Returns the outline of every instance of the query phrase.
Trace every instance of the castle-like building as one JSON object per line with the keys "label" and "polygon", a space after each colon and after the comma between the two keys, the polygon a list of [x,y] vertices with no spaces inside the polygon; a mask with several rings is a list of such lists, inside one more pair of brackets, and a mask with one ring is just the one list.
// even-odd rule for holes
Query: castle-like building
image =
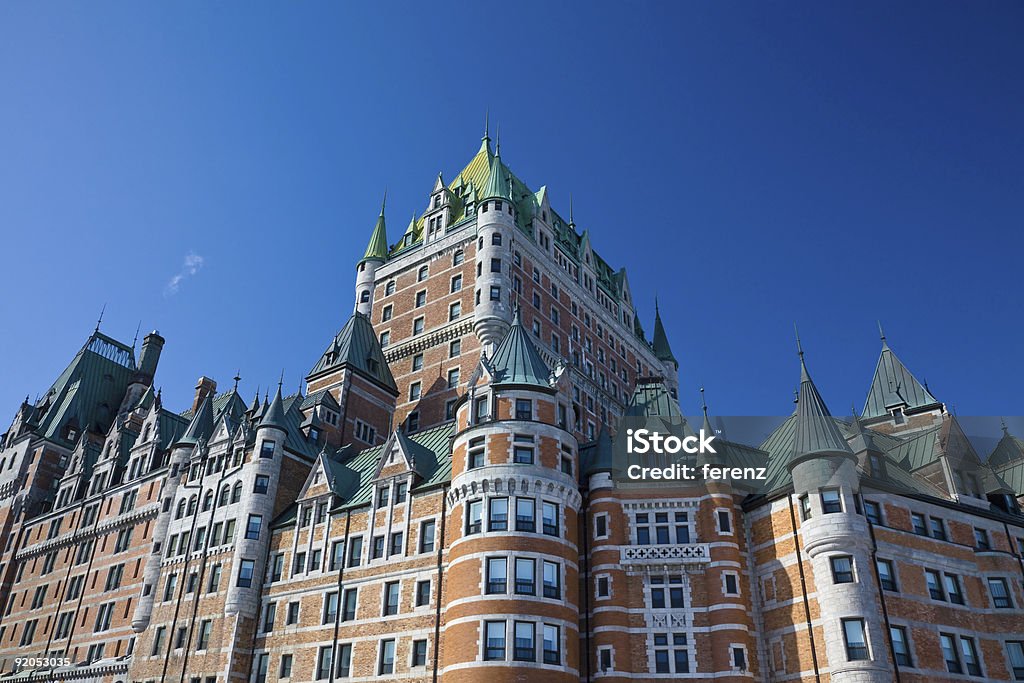
{"label": "castle-like building", "polygon": [[726,480],[661,487],[619,487],[613,480],[612,436],[624,419],[662,420],[688,430],[677,403],[679,366],[658,315],[649,342],[638,320],[628,277],[594,252],[590,234],[552,208],[546,187],[534,192],[509,170],[486,133],[478,152],[450,183],[438,176],[422,214],[413,216],[397,243],[389,244],[383,206],[356,272],[353,312],[311,367],[303,394],[242,398],[237,385],[219,394],[216,382],[201,376],[192,405],[182,413],[165,406],[154,383],[164,339],[153,331],[136,350],[96,330],[41,399],[22,403],[0,444],[0,681],[177,682],[399,680],[430,682],[693,680],[869,683],[1024,679],[1024,521],[1015,498],[1024,492],[1024,444],[1007,432],[989,458],[979,457],[955,419],[884,343],[863,411],[851,420],[832,417],[800,355],[796,410],[758,446],[721,441],[723,457],[767,468],[768,485],[754,493]]}

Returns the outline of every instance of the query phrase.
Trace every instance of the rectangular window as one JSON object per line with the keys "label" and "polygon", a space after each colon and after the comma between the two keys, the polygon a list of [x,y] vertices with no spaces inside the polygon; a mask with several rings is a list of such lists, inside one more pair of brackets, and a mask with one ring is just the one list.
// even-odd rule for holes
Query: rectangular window
{"label": "rectangular window", "polygon": [[534,450],[532,447],[518,446],[514,446],[514,455],[513,462],[519,464],[534,464]]}
{"label": "rectangular window", "polygon": [[350,621],[355,619],[357,604],[357,588],[351,588],[344,591],[343,598],[342,621]]}
{"label": "rectangular window", "polygon": [[337,677],[342,678],[348,678],[351,674],[352,645],[349,643],[338,645],[338,656]]}
{"label": "rectangular window", "polygon": [[960,636],[961,651],[963,656],[963,661],[966,667],[968,674],[972,676],[982,676],[983,674],[975,642],[973,638]]}
{"label": "rectangular window", "polygon": [[536,657],[535,636],[535,624],[532,622],[524,622],[516,621],[514,625],[515,646],[514,647],[514,659],[517,661],[535,661]]}
{"label": "rectangular window", "polygon": [[945,594],[942,587],[940,574],[937,571],[926,569],[925,572],[926,581],[930,596],[933,600],[944,601],[946,600]]}
{"label": "rectangular window", "polygon": [[515,593],[525,595],[535,595],[535,560],[524,558],[517,558],[515,561]]}
{"label": "rectangular window", "polygon": [[848,661],[864,660],[869,659],[863,619],[842,619],[844,637]]}
{"label": "rectangular window", "polygon": [[259,539],[262,522],[262,515],[249,515],[245,536],[246,539],[253,540],[257,540]]}
{"label": "rectangular window", "polygon": [[201,651],[208,649],[212,628],[212,620],[203,620],[200,625],[200,626],[196,650]]}
{"label": "rectangular window", "polygon": [[821,493],[822,513],[837,513],[842,512],[842,506],[840,493],[838,489],[824,489]]}
{"label": "rectangular window", "polygon": [[480,533],[482,529],[483,501],[478,500],[468,502],[466,521],[466,535],[470,535]]}
{"label": "rectangular window", "polygon": [[351,539],[351,541],[348,553],[348,567],[358,567],[361,562],[362,536],[356,536]]}
{"label": "rectangular window", "polygon": [[330,678],[331,673],[333,666],[333,651],[332,646],[321,646],[318,651],[316,671],[316,680],[326,680]]}
{"label": "rectangular window", "polygon": [[607,514],[603,513],[595,516],[595,538],[599,539],[608,538]]}
{"label": "rectangular window", "polygon": [[854,581],[853,568],[853,557],[844,555],[830,557],[831,570],[834,583],[851,583]]}
{"label": "rectangular window", "polygon": [[383,558],[385,547],[385,539],[383,535],[378,535],[373,538],[372,553],[371,559],[378,559]]}
{"label": "rectangular window", "polygon": [[270,601],[265,608],[263,624],[263,632],[271,632],[274,627],[276,616],[276,603]]}
{"label": "rectangular window", "polygon": [[411,667],[422,667],[426,666],[427,656],[427,640],[423,639],[413,640]]}
{"label": "rectangular window", "polygon": [[1024,680],[1024,641],[1007,641],[1006,648],[1008,657],[1014,680]]}
{"label": "rectangular window", "polygon": [[930,519],[931,533],[932,537],[939,540],[947,541],[947,536],[943,519],[931,517]]}
{"label": "rectangular window", "polygon": [[260,456],[262,458],[273,458],[274,452],[276,446],[276,442],[270,440],[266,440],[261,443]]}
{"label": "rectangular window", "polygon": [[543,594],[545,598],[556,599],[561,599],[561,589],[559,565],[557,563],[544,560],[543,563]]}
{"label": "rectangular window", "polygon": [[489,502],[488,531],[506,531],[508,528],[508,498],[491,498]]}
{"label": "rectangular window", "polygon": [[449,358],[457,357],[461,355],[461,340],[457,339],[449,343]]}
{"label": "rectangular window", "polygon": [[270,479],[268,475],[258,475],[255,477],[254,488],[254,494],[265,494],[268,492]]}
{"label": "rectangular window", "polygon": [[928,535],[926,520],[925,515],[918,513],[912,513],[911,516],[913,531],[915,534],[924,536]]}
{"label": "rectangular window", "polygon": [[532,420],[532,401],[529,399],[516,399],[515,406],[515,420]]}
{"label": "rectangular window", "polygon": [[963,668],[958,649],[957,649],[954,636],[950,634],[940,633],[940,643],[947,670],[952,673],[963,673]]}
{"label": "rectangular window", "polygon": [[975,528],[974,531],[975,547],[979,550],[990,550],[991,548],[988,532],[983,529]]}
{"label": "rectangular window", "polygon": [[415,604],[417,607],[430,605],[431,587],[431,581],[429,580],[418,581],[416,585]]}
{"label": "rectangular window", "polygon": [[389,556],[400,555],[403,553],[403,532],[395,532],[391,534],[389,550]]}
{"label": "rectangular window", "polygon": [[424,330],[424,317],[419,317],[414,320],[413,325],[413,334],[421,334]]}
{"label": "rectangular window", "polygon": [[964,599],[958,575],[946,574],[944,575],[946,590],[950,602],[962,605],[964,604]]}
{"label": "rectangular window", "polygon": [[420,399],[421,393],[421,386],[420,382],[415,382],[410,385],[409,396],[409,401],[415,401]]}
{"label": "rectangular window", "polygon": [[497,558],[487,558],[487,565],[486,563],[487,575],[486,592],[489,594],[502,594],[507,592],[507,559],[503,557]]}
{"label": "rectangular window", "polygon": [[889,628],[895,659],[897,664],[904,667],[913,667],[913,662],[911,657],[906,628],[901,626],[893,626]]}
{"label": "rectangular window", "polygon": [[879,526],[883,524],[880,504],[874,501],[864,500],[864,509],[865,515],[869,522],[874,525]]}
{"label": "rectangular window", "polygon": [[384,594],[383,616],[394,615],[398,613],[399,603],[399,595],[400,583],[397,581],[385,583]]}
{"label": "rectangular window", "polygon": [[801,515],[801,521],[807,521],[811,516],[811,510],[809,496],[806,494],[799,497],[799,504]]}
{"label": "rectangular window", "polygon": [[252,583],[255,566],[254,560],[248,559],[241,559],[236,585],[239,587],[251,587]]}
{"label": "rectangular window", "polygon": [[527,532],[535,532],[536,528],[535,521],[535,503],[534,499],[528,498],[516,498],[516,531]]}
{"label": "rectangular window", "polygon": [[286,611],[286,625],[292,625],[297,624],[299,620],[300,602],[296,601],[288,603]]}
{"label": "rectangular window", "polygon": [[506,621],[487,621],[485,624],[485,644],[484,659],[491,661],[505,659],[506,639]]}
{"label": "rectangular window", "polygon": [[[283,654],[281,657],[279,671],[279,678],[286,679],[291,677],[293,665],[293,654]],[[216,681],[215,677],[212,681]],[[209,679],[207,683],[211,683]]]}
{"label": "rectangular window", "polygon": [[345,546],[344,541],[336,541],[332,543],[329,564],[329,570],[334,571],[339,570],[342,566],[344,562],[344,556]]}
{"label": "rectangular window", "polygon": [[335,590],[335,592],[324,593],[323,599],[322,616],[322,624],[333,624],[338,614],[338,594]]}
{"label": "rectangular window", "polygon": [[718,528],[719,533],[727,534],[732,532],[730,512],[726,510],[720,510],[717,512]]}
{"label": "rectangular window", "polygon": [[992,596],[994,606],[997,608],[1012,608],[1013,604],[1006,579],[1002,578],[988,578],[988,583],[989,589]]}
{"label": "rectangular window", "polygon": [[421,522],[419,537],[420,553],[433,552],[435,547],[435,535],[436,523],[432,520]]}
{"label": "rectangular window", "polygon": [[544,534],[558,537],[560,534],[559,515],[558,504],[547,502],[542,502],[542,529]]}
{"label": "rectangular window", "polygon": [[884,559],[876,559],[876,565],[881,585],[884,590],[893,591],[898,591],[893,563],[892,561]]}
{"label": "rectangular window", "polygon": [[550,664],[557,665],[561,664],[560,627],[555,625],[544,624],[543,629],[543,660],[545,664]]}

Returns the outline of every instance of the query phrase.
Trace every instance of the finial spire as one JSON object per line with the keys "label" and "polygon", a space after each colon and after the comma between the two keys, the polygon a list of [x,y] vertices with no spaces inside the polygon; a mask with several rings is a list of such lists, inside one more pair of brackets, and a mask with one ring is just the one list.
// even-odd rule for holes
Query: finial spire
{"label": "finial spire", "polygon": [[233,378],[234,383],[233,390],[233,391],[237,392],[239,382],[241,378],[240,373],[240,369],[236,370],[236,374]]}
{"label": "finial spire", "polygon": [[496,155],[500,157],[500,124],[496,126],[495,146],[496,144]]}
{"label": "finial spire", "polygon": [[809,380],[809,375],[804,360],[804,352],[797,325],[794,322],[794,330],[796,342],[801,368],[801,381]]}
{"label": "finial spire", "polygon": [[880,338],[883,344],[886,344],[886,337],[881,323],[879,319],[877,322]]}
{"label": "finial spire", "polygon": [[706,419],[708,415],[708,407],[705,398],[705,389],[703,385],[699,389],[700,393],[703,413]]}
{"label": "finial spire", "polygon": [[284,369],[282,368],[279,379],[278,389],[280,390],[283,384]]}
{"label": "finial spire", "polygon": [[489,132],[489,107],[485,109],[485,125],[483,137],[482,139],[485,143],[490,141]]}
{"label": "finial spire", "polygon": [[386,205],[387,195],[388,190],[385,188],[383,196],[381,209],[380,214],[382,217],[384,214]]}
{"label": "finial spire", "polygon": [[1008,428],[1005,421],[1005,417],[1001,417],[1000,419],[1001,423],[1001,427],[1004,435],[1008,435]]}
{"label": "finial spire", "polygon": [[100,327],[105,312],[105,308],[106,304],[104,303],[102,307],[94,330],[94,334],[99,332]]}
{"label": "finial spire", "polygon": [[573,196],[570,192],[569,201],[570,206],[569,209],[569,226],[573,228],[575,227],[574,214],[574,209]]}
{"label": "finial spire", "polygon": [[136,347],[139,334],[141,327],[141,319],[137,325],[137,329],[134,336],[133,341],[132,347],[133,351],[134,351]]}

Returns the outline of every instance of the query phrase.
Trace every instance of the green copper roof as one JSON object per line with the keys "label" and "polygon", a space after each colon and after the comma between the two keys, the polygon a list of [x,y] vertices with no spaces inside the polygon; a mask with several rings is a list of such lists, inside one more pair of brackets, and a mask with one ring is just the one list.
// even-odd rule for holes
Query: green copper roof
{"label": "green copper roof", "polygon": [[582,464],[582,473],[584,477],[600,472],[611,472],[613,467],[613,444],[605,425],[602,424],[595,442],[580,447],[580,457]]}
{"label": "green copper roof", "polygon": [[909,409],[940,405],[934,396],[908,370],[889,347],[883,334],[882,339],[882,349],[862,413],[863,418],[873,418],[889,414],[891,408],[904,405]]}
{"label": "green copper roof", "polygon": [[481,200],[498,199],[511,200],[509,193],[511,180],[508,173],[501,161],[500,153],[495,155],[491,158],[488,181],[480,198]]}
{"label": "green copper roof", "polygon": [[1024,441],[1010,434],[1005,425],[1003,427],[1003,436],[998,443],[988,459],[988,464],[994,467],[999,467],[1013,462],[1024,461]]}
{"label": "green copper roof", "polygon": [[796,415],[796,431],[790,458],[791,462],[814,454],[851,453],[849,446],[833,419],[809,375],[801,353],[801,380]]}
{"label": "green copper roof", "polygon": [[365,253],[361,262],[369,260],[386,260],[388,253],[387,235],[386,230],[384,210],[384,203],[382,203],[382,207]]}
{"label": "green copper roof", "polygon": [[259,427],[271,427],[288,431],[285,422],[285,415],[280,383],[267,411],[262,418]]}
{"label": "green copper roof", "polygon": [[551,372],[539,354],[528,332],[522,327],[520,315],[517,308],[513,323],[491,358],[485,360],[495,384],[521,384],[541,386],[547,388],[551,386],[549,380]]}
{"label": "green copper roof", "polygon": [[664,329],[657,303],[656,304],[656,310],[653,340],[653,350],[657,358],[664,362],[671,362],[678,371],[679,363],[673,354],[668,341],[667,335]]}
{"label": "green copper roof", "polygon": [[626,409],[625,414],[630,417],[659,417],[685,420],[679,408],[678,402],[672,396],[663,382],[656,381],[638,383]]}
{"label": "green copper roof", "polygon": [[307,379],[328,371],[346,366],[355,370],[384,387],[396,393],[397,389],[393,376],[384,357],[378,338],[368,317],[356,311],[331,342],[316,365],[310,372]]}

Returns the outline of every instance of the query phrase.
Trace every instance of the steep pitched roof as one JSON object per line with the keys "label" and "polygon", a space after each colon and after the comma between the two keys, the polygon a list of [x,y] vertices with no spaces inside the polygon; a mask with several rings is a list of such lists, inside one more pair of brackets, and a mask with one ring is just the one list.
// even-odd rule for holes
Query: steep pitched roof
{"label": "steep pitched roof", "polygon": [[613,444],[605,425],[602,425],[595,442],[580,447],[581,470],[584,477],[600,472],[611,472],[613,467]]}
{"label": "steep pitched roof", "polygon": [[508,173],[501,160],[499,152],[491,158],[490,164],[488,181],[480,197],[481,201],[491,199],[498,199],[511,200],[510,193],[510,186],[511,180]]}
{"label": "steep pitched roof", "polygon": [[638,381],[625,412],[627,417],[657,417],[686,420],[680,410],[678,403],[662,381]]}
{"label": "steep pitched roof", "polygon": [[368,245],[363,257],[359,263],[369,260],[378,260],[382,261],[386,260],[388,253],[388,247],[384,212],[386,200],[385,194],[385,203],[383,203]]}
{"label": "steep pitched roof", "polygon": [[837,426],[809,375],[801,352],[800,356],[801,368],[801,378],[796,415],[796,430],[790,460],[790,462],[817,454],[838,453],[852,454],[848,444]]}
{"label": "steep pitched roof", "polygon": [[334,338],[307,377],[308,380],[327,371],[347,366],[356,370],[368,378],[397,394],[397,388],[392,374],[385,359],[377,336],[368,317],[356,311]]}
{"label": "steep pitched roof", "polygon": [[882,334],[882,348],[861,417],[870,418],[887,415],[892,407],[904,405],[909,409],[914,409],[940,405],[931,392],[915,378],[890,348]]}
{"label": "steep pitched roof", "polygon": [[658,359],[665,362],[672,362],[678,371],[679,363],[672,352],[660,315],[660,311],[656,302],[656,311],[653,338],[653,351]]}
{"label": "steep pitched roof", "polygon": [[263,416],[258,427],[271,427],[287,431],[287,427],[285,424],[285,414],[281,392],[280,383],[267,411]]}
{"label": "steep pitched roof", "polygon": [[179,444],[194,445],[200,442],[208,439],[212,436],[214,427],[214,400],[210,397],[205,398],[193,417],[186,431],[178,441]]}
{"label": "steep pitched roof", "polygon": [[484,360],[494,380],[494,384],[520,384],[550,387],[549,379],[551,372],[537,350],[529,334],[522,326],[520,315],[517,308],[513,323],[491,358]]}
{"label": "steep pitched roof", "polygon": [[1024,441],[1011,434],[1005,425],[1003,427],[1003,436],[997,444],[995,448],[990,455],[987,462],[993,467],[998,467],[1020,461],[1024,461]]}

